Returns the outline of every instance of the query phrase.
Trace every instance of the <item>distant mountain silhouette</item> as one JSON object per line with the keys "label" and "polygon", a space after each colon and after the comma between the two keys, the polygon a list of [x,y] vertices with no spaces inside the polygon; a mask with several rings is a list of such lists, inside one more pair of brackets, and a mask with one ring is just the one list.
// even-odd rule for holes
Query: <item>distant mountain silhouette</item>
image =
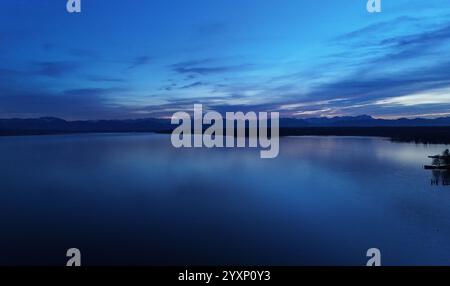
{"label": "distant mountain silhouette", "polygon": [[[59,118],[49,117],[29,119],[0,119],[0,135],[45,134],[72,133],[115,132],[170,132],[174,127],[168,119],[158,119],[154,118],[121,120],[96,120],[74,121],[67,121]],[[340,127],[436,127],[450,126],[450,117],[445,117],[433,119],[425,119],[423,118],[411,119],[402,118],[393,120],[377,119],[367,115],[350,117],[314,118],[303,119],[291,118],[280,118],[280,127],[285,129],[294,128],[316,128],[321,127],[325,128]]]}
{"label": "distant mountain silhouette", "polygon": [[[406,142],[450,144],[450,117],[446,117],[434,119],[426,119],[422,118],[412,119],[403,118],[394,120],[376,119],[366,115],[351,117],[317,118],[302,119],[290,118],[280,118],[280,136],[372,136],[389,138],[394,141]],[[150,118],[144,119],[116,120],[101,120],[67,121],[59,118],[49,117],[31,119],[0,119],[0,136],[37,135],[81,133],[114,133],[137,132],[170,133],[176,126],[170,124],[170,120]]]}
{"label": "distant mountain silhouette", "polygon": [[280,119],[280,127],[290,127],[294,128],[303,127],[415,127],[438,126],[450,126],[450,117],[445,117],[433,119],[418,118],[414,119],[401,118],[393,120],[381,119],[376,119],[367,115],[363,115],[354,117],[348,116],[344,117],[320,118],[298,119],[286,118]]}
{"label": "distant mountain silhouette", "polygon": [[151,118],[147,119],[119,120],[98,120],[76,121],[67,121],[62,119],[50,117],[44,117],[46,118],[28,119],[0,119],[0,135],[16,135],[47,134],[70,133],[83,133],[106,132],[159,132],[173,128],[171,127],[170,121],[162,119],[155,119]]}

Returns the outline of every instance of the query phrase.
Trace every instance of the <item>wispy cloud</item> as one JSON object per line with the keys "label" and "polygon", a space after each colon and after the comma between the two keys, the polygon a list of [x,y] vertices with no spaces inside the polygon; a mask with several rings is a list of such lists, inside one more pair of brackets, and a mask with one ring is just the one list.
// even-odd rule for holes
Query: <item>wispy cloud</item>
{"label": "wispy cloud", "polygon": [[150,64],[152,58],[148,56],[140,56],[135,58],[134,58],[131,63],[127,68],[127,70],[132,70],[137,68],[143,66]]}
{"label": "wispy cloud", "polygon": [[110,96],[124,91],[121,89],[103,89],[99,88],[93,89],[82,89],[64,90],[60,92],[52,92],[47,90],[29,91],[22,91],[10,89],[6,89],[3,87],[0,93],[0,101],[1,111],[4,116],[11,117],[18,115],[30,117],[55,116],[68,119],[87,118],[95,119],[98,118],[98,114],[102,114],[103,118],[113,118],[124,115],[123,109],[118,107],[111,103]]}
{"label": "wispy cloud", "polygon": [[389,98],[376,101],[375,104],[379,105],[392,106],[398,106],[396,105],[405,106],[430,105],[431,104],[445,104],[450,105],[450,87],[448,88],[433,90],[431,90],[409,95],[394,97]]}
{"label": "wispy cloud", "polygon": [[39,62],[35,63],[37,70],[33,71],[34,74],[39,75],[56,78],[57,77],[61,77],[69,74],[75,71],[78,67],[78,65],[72,62],[62,61],[58,61],[50,62],[52,61],[48,61],[46,62]]}
{"label": "wispy cloud", "polygon": [[188,89],[198,87],[206,85],[202,82],[195,82],[181,87],[179,88],[181,89]]}
{"label": "wispy cloud", "polygon": [[237,71],[241,71],[247,69],[253,65],[247,64],[224,65],[219,64],[215,64],[216,60],[210,59],[203,59],[201,60],[196,60],[186,61],[174,64],[170,66],[172,70],[180,74],[188,74],[207,75],[214,74],[227,73]]}
{"label": "wispy cloud", "polygon": [[92,75],[90,76],[86,76],[87,79],[93,82],[97,82],[112,83],[119,83],[124,82],[124,80],[120,78],[111,77],[103,76],[98,76]]}

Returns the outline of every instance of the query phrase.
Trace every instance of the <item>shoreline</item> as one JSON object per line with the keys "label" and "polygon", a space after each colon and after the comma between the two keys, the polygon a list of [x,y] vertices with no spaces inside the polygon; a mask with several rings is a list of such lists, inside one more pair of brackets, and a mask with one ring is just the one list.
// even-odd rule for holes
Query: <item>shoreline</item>
{"label": "shoreline", "polygon": [[[394,142],[404,142],[420,144],[450,144],[450,127],[442,127],[437,127],[314,127],[292,128],[280,128],[280,137],[284,137],[323,136],[349,137],[353,136],[362,137],[379,137],[389,139]],[[36,136],[57,135],[96,134],[121,134],[128,133],[141,134],[145,133],[154,134],[171,134],[172,130],[126,130],[103,130],[100,129],[88,131],[82,130],[77,131],[71,130],[0,130],[0,137]]]}

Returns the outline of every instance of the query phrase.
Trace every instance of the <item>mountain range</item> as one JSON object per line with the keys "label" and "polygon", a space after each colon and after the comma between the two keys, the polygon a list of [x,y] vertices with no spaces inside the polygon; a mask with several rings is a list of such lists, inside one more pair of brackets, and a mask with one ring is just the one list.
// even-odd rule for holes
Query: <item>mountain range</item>
{"label": "mountain range", "polygon": [[360,115],[362,116],[326,117],[303,119],[284,118],[280,120],[280,126],[286,128],[293,127],[291,128],[308,127],[415,127],[438,126],[450,126],[450,117],[444,117],[432,119],[421,118],[407,119],[409,118],[390,119],[377,119],[367,115]]}
{"label": "mountain range", "polygon": [[[316,118],[301,119],[295,118],[280,118],[280,136],[366,136],[385,137],[395,141],[403,141],[408,142],[450,144],[450,117],[431,119],[420,118],[412,119],[403,118],[394,120],[378,119],[366,115],[350,117]],[[177,126],[171,124],[170,119],[158,119],[154,118],[121,120],[87,120],[69,121],[52,117],[30,119],[0,119],[0,136],[33,135],[84,133],[105,133],[138,132],[169,133]]]}
{"label": "mountain range", "polygon": [[[153,118],[121,120],[97,120],[69,121],[58,118],[50,117],[27,119],[0,119],[0,133],[18,133],[22,132],[31,133],[67,133],[90,132],[160,132],[172,130],[174,126],[170,124],[170,119],[159,119]],[[298,128],[321,127],[416,127],[439,126],[450,126],[450,117],[446,117],[431,119],[420,118],[412,119],[403,118],[391,120],[385,119],[377,119],[367,115],[353,116],[325,118],[327,117],[302,119],[294,118],[280,118],[280,128]]]}

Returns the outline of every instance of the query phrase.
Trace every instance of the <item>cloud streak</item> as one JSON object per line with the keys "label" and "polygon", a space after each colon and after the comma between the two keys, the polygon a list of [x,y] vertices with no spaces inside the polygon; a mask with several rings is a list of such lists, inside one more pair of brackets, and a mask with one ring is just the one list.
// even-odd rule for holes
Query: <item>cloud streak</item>
{"label": "cloud streak", "polygon": [[128,71],[131,70],[144,66],[150,64],[152,58],[147,56],[141,56],[134,58],[130,65],[127,68]]}

